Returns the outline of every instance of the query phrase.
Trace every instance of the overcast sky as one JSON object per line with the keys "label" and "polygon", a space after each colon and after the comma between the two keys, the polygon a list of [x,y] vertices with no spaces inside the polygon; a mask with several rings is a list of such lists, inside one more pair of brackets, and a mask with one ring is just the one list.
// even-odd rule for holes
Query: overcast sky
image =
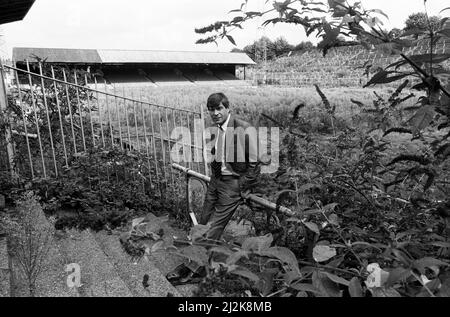
{"label": "overcast sky", "polygon": [[[170,1],[154,0],[37,0],[23,21],[11,23],[0,26],[1,42],[0,55],[10,55],[13,47],[93,48],[114,49],[182,50],[187,51],[229,51],[234,47],[227,41],[219,42],[218,48],[215,44],[197,45],[194,43],[200,36],[194,32],[195,28],[205,26],[215,21],[229,18],[233,16],[227,14],[230,10],[239,8],[243,0],[174,0]],[[257,27],[263,20],[256,19],[242,30],[237,30],[232,33],[239,49],[264,35],[272,39],[282,35],[292,44],[297,44],[306,39],[303,27],[288,25],[269,26],[264,29]],[[409,14],[423,10],[423,0],[360,0],[365,8],[380,8],[391,18],[386,24],[386,28],[401,27]],[[450,6],[449,0],[427,0],[430,15],[436,15],[441,10]],[[268,9],[272,1],[264,5],[265,0],[249,0],[248,11]],[[449,16],[450,10],[442,13]],[[315,43],[315,38],[309,38]]]}

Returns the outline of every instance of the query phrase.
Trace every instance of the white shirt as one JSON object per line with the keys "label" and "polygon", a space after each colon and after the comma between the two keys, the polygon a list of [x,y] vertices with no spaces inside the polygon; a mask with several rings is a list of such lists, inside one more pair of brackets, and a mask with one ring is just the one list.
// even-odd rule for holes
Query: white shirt
{"label": "white shirt", "polygon": [[225,149],[225,138],[228,125],[231,115],[232,114],[229,114],[225,122],[220,126],[218,126],[218,133],[215,144],[216,152],[217,154],[217,147],[219,138],[222,138],[222,143],[223,145],[221,153],[220,162],[222,162],[221,173],[223,175],[233,175],[233,174],[230,170],[226,168],[225,159],[225,154],[226,156]]}

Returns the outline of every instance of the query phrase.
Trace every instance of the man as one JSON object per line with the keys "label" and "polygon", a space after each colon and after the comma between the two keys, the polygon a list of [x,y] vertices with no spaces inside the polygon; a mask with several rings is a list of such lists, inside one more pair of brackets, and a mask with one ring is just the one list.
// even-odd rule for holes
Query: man
{"label": "man", "polygon": [[217,241],[221,238],[223,231],[244,198],[256,184],[260,169],[258,162],[257,130],[247,122],[238,118],[231,112],[229,100],[223,93],[216,93],[209,96],[206,104],[213,123],[215,132],[213,138],[214,146],[211,151],[212,157],[211,168],[212,172],[211,179],[206,194],[200,224],[210,224],[210,228],[204,238]]}
{"label": "man", "polygon": [[[208,110],[214,125],[212,139],[214,145],[211,150],[212,157],[211,168],[211,179],[206,194],[200,224],[205,225],[209,223],[210,227],[203,237],[208,241],[215,242],[220,240],[226,226],[239,206],[257,183],[257,178],[259,174],[257,132],[249,123],[238,118],[232,114],[228,98],[222,93],[216,93],[209,96],[207,103]],[[200,279],[206,274],[204,267],[192,261],[187,261],[177,267],[165,277],[174,284],[191,283]]]}

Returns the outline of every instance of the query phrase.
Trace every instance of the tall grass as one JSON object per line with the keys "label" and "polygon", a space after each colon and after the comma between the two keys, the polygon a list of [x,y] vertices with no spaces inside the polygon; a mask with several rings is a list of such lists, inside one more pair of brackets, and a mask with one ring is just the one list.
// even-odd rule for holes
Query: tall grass
{"label": "tall grass", "polygon": [[[169,106],[196,111],[200,111],[200,104],[206,111],[206,101],[209,95],[216,92],[223,92],[229,98],[233,112],[256,125],[262,113],[281,118],[285,115],[290,115],[297,105],[302,103],[306,105],[306,111],[311,111],[323,108],[321,104],[321,99],[313,87],[303,88],[252,87],[196,86],[179,86],[181,87],[135,88],[125,88],[125,94],[129,97],[136,97],[141,96],[142,100],[156,104]],[[374,92],[383,97],[390,95],[395,90],[391,88],[374,89],[352,88],[329,88],[323,90],[332,104],[336,106],[336,116],[345,119],[349,119],[360,112],[360,108],[350,101],[351,99],[358,100],[370,107],[375,97]],[[131,103],[128,107],[128,113],[134,113]],[[114,107],[110,110],[114,113]]]}

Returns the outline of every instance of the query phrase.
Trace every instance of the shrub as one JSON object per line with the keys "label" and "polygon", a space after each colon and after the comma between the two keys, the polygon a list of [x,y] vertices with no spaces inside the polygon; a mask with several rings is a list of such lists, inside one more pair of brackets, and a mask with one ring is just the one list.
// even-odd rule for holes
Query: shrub
{"label": "shrub", "polygon": [[17,203],[17,213],[11,216],[2,219],[2,224],[8,235],[10,243],[10,250],[22,271],[26,279],[30,297],[36,295],[36,281],[45,268],[46,261],[50,250],[53,238],[54,230],[53,220],[51,218],[50,223],[46,220],[41,207],[38,201],[38,197],[30,191],[25,193]]}

